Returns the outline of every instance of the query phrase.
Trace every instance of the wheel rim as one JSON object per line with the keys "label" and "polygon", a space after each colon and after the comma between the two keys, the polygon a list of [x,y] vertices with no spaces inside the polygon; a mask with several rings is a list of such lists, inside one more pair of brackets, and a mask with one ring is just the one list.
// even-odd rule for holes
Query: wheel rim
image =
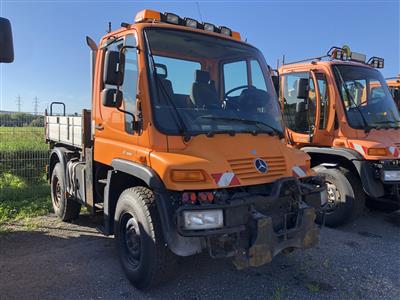
{"label": "wheel rim", "polygon": [[339,207],[342,201],[341,200],[341,195],[336,185],[330,182],[326,182],[327,186],[327,190],[328,198],[326,213],[331,213]]}
{"label": "wheel rim", "polygon": [[128,260],[132,267],[136,268],[139,266],[141,255],[141,245],[140,232],[138,224],[136,220],[133,216],[129,214],[125,214],[122,219],[121,230],[122,230],[121,235],[123,239],[123,244],[125,249],[125,253]]}
{"label": "wheel rim", "polygon": [[52,182],[53,192],[53,202],[56,207],[59,208],[62,200],[62,191],[61,184],[57,177],[54,177]]}

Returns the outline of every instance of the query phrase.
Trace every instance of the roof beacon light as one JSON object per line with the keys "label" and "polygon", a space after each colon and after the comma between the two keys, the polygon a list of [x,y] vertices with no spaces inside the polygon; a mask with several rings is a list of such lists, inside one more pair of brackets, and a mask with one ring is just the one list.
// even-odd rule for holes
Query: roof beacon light
{"label": "roof beacon light", "polygon": [[189,18],[185,18],[185,25],[188,27],[197,29],[199,26],[199,22],[197,20]]}
{"label": "roof beacon light", "polygon": [[354,61],[365,63],[366,59],[366,55],[364,54],[359,53],[355,52],[351,52],[350,58],[353,62]]}
{"label": "roof beacon light", "polygon": [[216,26],[210,23],[208,23],[204,22],[203,24],[204,30],[214,32],[216,28]]}
{"label": "roof beacon light", "polygon": [[136,24],[137,23],[153,21],[161,21],[161,16],[160,12],[155,11],[147,9],[146,9],[137,13],[134,20]]}

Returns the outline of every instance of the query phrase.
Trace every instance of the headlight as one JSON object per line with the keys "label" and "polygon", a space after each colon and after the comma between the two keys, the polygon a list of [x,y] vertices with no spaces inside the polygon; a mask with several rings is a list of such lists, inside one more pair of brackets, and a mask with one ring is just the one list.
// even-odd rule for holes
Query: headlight
{"label": "headlight", "polygon": [[400,170],[385,170],[387,171],[383,171],[383,180],[386,181],[400,181]]}
{"label": "headlight", "polygon": [[189,230],[197,230],[210,229],[223,228],[223,214],[222,210],[196,210],[194,211],[184,211],[183,213],[184,225],[184,229]]}

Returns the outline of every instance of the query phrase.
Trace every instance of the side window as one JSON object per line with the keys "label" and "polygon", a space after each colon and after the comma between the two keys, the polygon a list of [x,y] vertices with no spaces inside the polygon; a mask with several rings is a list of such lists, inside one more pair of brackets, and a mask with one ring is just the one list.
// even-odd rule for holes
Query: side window
{"label": "side window", "polygon": [[[227,63],[223,65],[224,83],[224,87],[225,87],[224,91],[225,93],[235,88],[240,86],[244,86],[248,85],[247,72],[247,66],[246,61],[235,61],[237,62]],[[239,96],[242,90],[240,90],[231,93],[230,96]]]}
{"label": "side window", "polygon": [[[124,83],[120,88],[123,94],[123,108],[131,113],[136,114],[136,103],[137,85],[138,77],[137,54],[136,49],[130,48],[124,48],[125,58]],[[107,50],[108,51],[120,51],[124,45],[127,46],[136,46],[137,44],[135,36],[131,34],[111,44],[105,49],[105,54]],[[125,124],[125,130],[129,133],[133,133],[132,122],[132,118],[129,114],[124,114]],[[105,88],[114,88],[116,87],[108,86],[106,84]]]}
{"label": "side window", "polygon": [[283,75],[284,81],[283,99],[284,109],[284,115],[288,128],[299,133],[309,133],[312,126],[315,122],[316,101],[315,86],[313,80],[310,78],[308,99],[301,99],[297,98],[297,83],[300,78],[305,78],[309,79],[310,77],[308,72],[303,72],[301,73],[294,73]]}
{"label": "side window", "polygon": [[320,113],[320,118],[319,129],[326,129],[327,123],[329,104],[329,97],[327,83],[325,75],[321,73],[317,73],[316,76],[319,92],[320,101],[319,105]]}
{"label": "side window", "polygon": [[[138,80],[137,50],[133,48],[125,48],[124,52],[125,54],[124,84],[121,86],[121,90],[123,93],[123,101],[124,109],[136,115],[137,114],[136,107],[137,84]],[[128,133],[133,133],[132,122],[133,120],[131,115],[125,114],[125,128]],[[136,39],[134,35],[128,35],[125,39],[125,46],[136,46]]]}
{"label": "side window", "polygon": [[251,65],[251,69],[252,85],[258,89],[262,90],[267,91],[266,82],[259,63],[255,60],[251,60],[250,65]]}

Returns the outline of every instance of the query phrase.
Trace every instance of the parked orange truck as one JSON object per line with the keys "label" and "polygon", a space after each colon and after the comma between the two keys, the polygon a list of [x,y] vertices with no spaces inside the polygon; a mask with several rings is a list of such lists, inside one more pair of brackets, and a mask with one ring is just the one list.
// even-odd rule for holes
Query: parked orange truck
{"label": "parked orange truck", "polygon": [[279,70],[280,82],[280,97],[290,145],[309,154],[312,166],[318,174],[325,177],[328,190],[328,205],[325,211],[325,223],[330,226],[337,226],[355,218],[362,212],[367,197],[398,206],[400,202],[400,120],[399,113],[383,77],[376,68],[383,68],[384,60],[373,56],[367,63],[365,55],[351,51],[348,46],[342,48],[334,47],[325,56],[283,65]]}
{"label": "parked orange truck", "polygon": [[389,88],[393,98],[400,112],[400,74],[396,77],[388,78],[387,77],[386,82]]}
{"label": "parked orange truck", "polygon": [[207,250],[213,258],[231,257],[238,268],[261,265],[270,262],[276,254],[314,246],[318,241],[319,229],[315,224],[316,210],[326,201],[326,188],[321,178],[313,176],[308,155],[298,150],[287,147],[279,105],[265,61],[259,50],[241,40],[239,34],[226,27],[180,17],[174,14],[145,10],[138,13],[133,24],[122,23],[121,28],[104,36],[98,45],[88,37],[87,42],[93,52],[93,68],[92,109],[83,111],[82,117],[53,114],[56,103],[51,104],[50,114],[46,118],[46,137],[51,149],[48,173],[54,210],[63,221],[78,217],[82,204],[92,213],[102,213],[104,217],[104,234],[115,236],[119,257],[127,277],[138,288],[148,288],[167,276],[176,256],[189,256]]}

